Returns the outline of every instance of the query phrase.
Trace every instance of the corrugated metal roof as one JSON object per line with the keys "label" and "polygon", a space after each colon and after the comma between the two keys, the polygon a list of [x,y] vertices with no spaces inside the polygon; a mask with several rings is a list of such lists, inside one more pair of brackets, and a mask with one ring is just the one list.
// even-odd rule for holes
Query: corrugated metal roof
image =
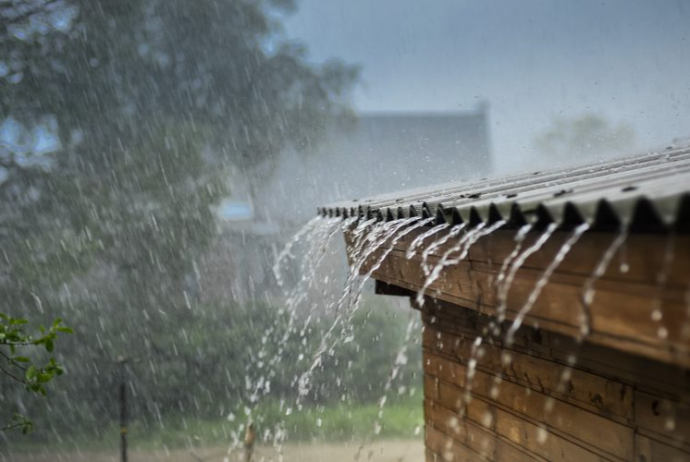
{"label": "corrugated metal roof", "polygon": [[505,220],[514,227],[527,223],[545,224],[555,222],[567,228],[587,221],[596,229],[615,229],[626,226],[639,230],[673,229],[690,230],[690,146],[680,148],[582,166],[518,175],[472,183],[453,183],[331,204],[317,209],[320,214],[328,216],[344,216],[378,217],[386,220],[414,216],[435,217],[438,222],[458,223],[465,222],[472,224]]}

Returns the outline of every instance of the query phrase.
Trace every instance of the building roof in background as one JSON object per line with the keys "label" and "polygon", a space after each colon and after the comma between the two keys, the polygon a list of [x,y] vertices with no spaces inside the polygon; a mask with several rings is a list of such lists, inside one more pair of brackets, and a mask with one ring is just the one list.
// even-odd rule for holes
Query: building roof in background
{"label": "building roof in background", "polygon": [[358,114],[356,123],[351,126],[340,126],[330,131],[317,147],[316,152],[306,155],[291,152],[283,153],[269,180],[258,192],[256,213],[276,221],[293,220],[300,222],[313,214],[313,203],[321,204],[356,196],[363,197],[403,188],[415,188],[441,181],[455,181],[481,178],[491,172],[491,147],[488,103],[482,103],[472,110],[448,112],[398,112]]}
{"label": "building roof in background", "polygon": [[435,217],[437,222],[477,224],[481,222],[491,223],[506,219],[509,225],[518,226],[528,223],[546,224],[554,222],[565,227],[587,222],[595,229],[615,229],[625,226],[640,230],[649,230],[675,228],[686,230],[690,228],[690,145],[642,155],[579,166],[468,183],[458,182],[336,203],[319,208],[318,213],[328,216],[347,216],[378,217],[386,220],[414,216]]}

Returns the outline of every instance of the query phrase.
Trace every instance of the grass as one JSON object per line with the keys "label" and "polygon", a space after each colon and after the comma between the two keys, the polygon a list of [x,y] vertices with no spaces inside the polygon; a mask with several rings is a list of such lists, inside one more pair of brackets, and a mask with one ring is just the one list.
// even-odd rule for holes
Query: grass
{"label": "grass", "polygon": [[[378,404],[313,406],[291,411],[275,402],[267,402],[251,412],[258,434],[272,440],[277,431],[284,431],[289,442],[320,441],[371,441],[379,439],[413,439],[419,436],[423,421],[423,407],[420,399],[408,399],[386,405],[380,418]],[[243,415],[232,420],[224,419],[212,420],[168,415],[160,421],[146,425],[139,421],[130,423],[128,439],[130,448],[139,450],[170,449],[185,447],[208,447],[228,445],[242,440],[247,417]],[[116,451],[119,440],[119,427],[111,424],[96,437],[82,434],[70,436],[63,435],[59,438],[43,443],[27,443],[18,434],[10,445],[11,449],[20,452],[42,450]]]}

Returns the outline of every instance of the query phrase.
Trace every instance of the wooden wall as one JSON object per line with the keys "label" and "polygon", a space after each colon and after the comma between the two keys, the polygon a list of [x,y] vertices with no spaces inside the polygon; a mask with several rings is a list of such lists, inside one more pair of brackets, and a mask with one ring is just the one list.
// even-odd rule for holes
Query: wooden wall
{"label": "wooden wall", "polygon": [[[585,461],[690,461],[690,375],[686,369],[592,344],[580,346],[568,337],[530,327],[522,327],[514,344],[508,349],[500,342],[504,335],[484,339],[480,346],[472,348],[477,336],[486,331],[491,318],[454,304],[427,298],[422,311],[424,323],[423,342],[427,461]],[[468,371],[473,356],[477,361],[473,378],[469,380]],[[573,368],[569,366],[576,356],[577,361]]]}
{"label": "wooden wall", "polygon": [[[463,260],[447,266],[428,288],[423,306],[424,340],[426,444],[428,461],[523,460],[562,461],[690,461],[690,312],[688,282],[690,271],[690,235],[631,234],[613,255],[612,262],[592,287],[596,290],[593,302],[584,304],[593,273],[619,236],[611,233],[585,233],[548,279],[541,279],[572,232],[556,232],[517,269],[505,301],[505,314],[508,324],[523,312],[539,280],[547,282],[526,315],[515,344],[504,345],[507,327],[488,328],[501,312],[497,283],[508,257],[516,249],[515,230],[499,230],[476,241]],[[422,263],[432,267],[449,255],[457,256],[457,237],[438,247],[429,245],[449,230],[439,232],[408,258],[407,249],[424,228],[385,242],[364,261],[359,271],[377,280],[377,292],[415,297],[427,279]],[[585,312],[589,313],[591,330],[584,345],[579,344]],[[524,240],[522,250],[537,243],[544,231],[532,230]],[[351,235],[345,234],[351,264],[358,256]]]}
{"label": "wooden wall", "polygon": [[[688,282],[690,275],[690,235],[675,236],[631,234],[615,255],[607,271],[595,284],[595,296],[589,308],[592,330],[587,339],[593,343],[634,354],[690,368],[690,296]],[[525,323],[572,337],[579,336],[582,325],[584,287],[604,254],[616,237],[613,233],[585,233],[553,274],[525,318]],[[505,260],[515,247],[515,231],[500,230],[478,240],[470,249],[467,258],[444,269],[440,278],[429,287],[427,293],[435,298],[467,307],[486,314],[496,314],[498,303],[496,281]],[[409,260],[405,254],[410,244],[421,230],[383,244],[363,265],[362,272],[366,272],[385,255],[383,262],[373,273],[373,279],[415,292],[423,286],[426,276],[421,269],[423,249],[434,239],[429,239]],[[557,231],[540,250],[527,259],[517,272],[508,293],[506,317],[511,320],[524,307],[534,288],[570,233]],[[430,253],[426,262],[433,266],[452,245],[446,243]],[[534,231],[526,237],[522,250],[526,249],[538,239],[542,232]],[[622,270],[621,260],[627,262],[626,271]]]}

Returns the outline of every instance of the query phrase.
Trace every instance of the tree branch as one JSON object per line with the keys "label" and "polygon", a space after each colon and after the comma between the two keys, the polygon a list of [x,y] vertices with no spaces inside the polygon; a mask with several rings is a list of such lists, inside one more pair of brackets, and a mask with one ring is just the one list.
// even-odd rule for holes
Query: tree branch
{"label": "tree branch", "polygon": [[22,384],[22,385],[26,385],[26,382],[23,380],[17,377],[9,371],[4,368],[4,367],[0,365],[0,371],[14,380]]}
{"label": "tree branch", "polygon": [[19,422],[12,424],[8,424],[3,427],[0,427],[0,431],[4,431],[11,430],[18,427],[22,427],[26,424],[23,422]]}
{"label": "tree branch", "polygon": [[0,355],[2,356],[9,362],[13,365],[25,371],[28,369],[24,367],[19,364],[15,361],[13,361],[11,357],[4,353],[5,352],[0,351]]}

